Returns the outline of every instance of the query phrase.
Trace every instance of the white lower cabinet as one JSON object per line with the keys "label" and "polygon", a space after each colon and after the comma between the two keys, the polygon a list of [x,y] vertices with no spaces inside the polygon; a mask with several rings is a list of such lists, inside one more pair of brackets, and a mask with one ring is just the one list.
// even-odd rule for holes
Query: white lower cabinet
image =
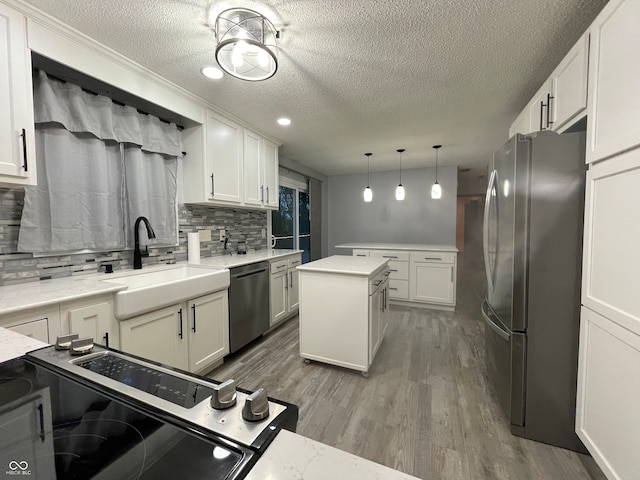
{"label": "white lower cabinet", "polygon": [[[4,446],[0,450],[0,463],[8,478],[15,476],[34,478],[51,478],[55,468],[55,462],[52,419],[52,412],[49,387],[47,387],[7,403],[7,396],[0,398],[0,437]],[[11,382],[19,382],[21,379],[11,380],[3,379],[10,393]]]}
{"label": "white lower cabinet", "polygon": [[113,314],[112,299],[110,298],[93,299],[65,304],[60,304],[60,311],[62,322],[68,322],[68,327],[66,331],[72,333],[78,333],[80,337],[92,337],[96,343],[114,348],[119,348],[119,338],[118,323]]}
{"label": "white lower cabinet", "polygon": [[32,310],[15,314],[11,314],[5,315],[0,318],[0,326],[24,335],[46,343],[50,343],[55,342],[56,338],[61,332],[59,307],[57,304],[45,308]]}
{"label": "white lower cabinet", "polygon": [[583,306],[581,316],[576,422],[576,432],[607,477],[613,479],[633,479],[640,478],[640,461],[638,455],[640,444],[640,415],[638,411],[640,398],[640,335],[629,330]]}
{"label": "white lower cabinet", "polygon": [[299,300],[299,274],[295,267],[301,264],[301,254],[296,254],[286,258],[280,257],[270,263],[270,325],[273,326],[298,312]]}
{"label": "white lower cabinet", "polygon": [[200,297],[120,322],[120,349],[127,352],[174,367],[196,373],[203,373],[222,360],[229,351],[228,318],[228,294],[225,290]]}
{"label": "white lower cabinet", "polygon": [[370,275],[345,273],[339,270],[319,271],[304,269],[300,270],[300,355],[304,358],[360,371],[366,376],[384,337],[389,323],[387,266],[382,266],[376,271],[372,271]]}
{"label": "white lower cabinet", "polygon": [[136,355],[171,366],[187,370],[188,366],[188,353],[186,323],[186,309],[184,304],[177,304],[120,322],[120,345],[122,351]]}
{"label": "white lower cabinet", "polygon": [[188,332],[189,362],[189,372],[204,372],[222,359],[229,351],[228,312],[228,305],[227,290],[194,299],[188,302],[189,313]]}
{"label": "white lower cabinet", "polygon": [[421,302],[451,306],[455,305],[455,273],[456,275],[455,255],[443,254],[444,255],[422,254],[412,254],[411,259],[411,285],[410,300],[417,302]]}
{"label": "white lower cabinet", "polygon": [[389,260],[389,283],[387,289],[387,299],[400,304],[411,305],[422,305],[438,309],[453,310],[456,303],[456,273],[457,253],[438,250],[398,250],[379,248],[374,249],[354,248],[352,256],[385,258]]}

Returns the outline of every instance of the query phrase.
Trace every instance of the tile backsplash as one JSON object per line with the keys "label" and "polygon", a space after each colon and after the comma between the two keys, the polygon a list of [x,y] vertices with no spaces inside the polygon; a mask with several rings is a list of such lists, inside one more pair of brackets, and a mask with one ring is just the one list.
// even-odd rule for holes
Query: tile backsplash
{"label": "tile backsplash", "polygon": [[[0,286],[95,272],[102,264],[113,264],[114,270],[131,267],[133,254],[132,250],[93,253],[71,254],[57,256],[35,257],[31,254],[17,252],[18,235],[24,202],[24,191],[20,189],[0,189]],[[224,244],[219,241],[219,230],[225,229],[230,239],[228,248],[235,251],[238,239],[245,239],[248,250],[267,249],[267,239],[262,237],[262,229],[267,229],[267,212],[257,211],[186,204],[178,206],[179,242],[178,246],[160,247],[148,246],[149,257],[143,257],[143,265],[187,261],[187,233],[205,229],[212,229],[211,242],[201,242],[200,250],[202,258],[224,254]]]}

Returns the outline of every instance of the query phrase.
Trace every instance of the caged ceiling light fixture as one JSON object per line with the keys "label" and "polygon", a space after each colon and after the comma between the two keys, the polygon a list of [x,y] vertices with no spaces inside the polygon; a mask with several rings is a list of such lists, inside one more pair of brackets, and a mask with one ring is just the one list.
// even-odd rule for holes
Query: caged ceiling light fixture
{"label": "caged ceiling light fixture", "polygon": [[364,154],[367,158],[367,186],[363,192],[364,202],[371,202],[373,197],[373,193],[372,190],[369,185],[369,169],[370,157],[373,153],[366,153]]}
{"label": "caged ceiling light fixture", "polygon": [[277,43],[280,33],[268,19],[254,11],[242,8],[231,8],[220,13],[216,19],[214,29],[217,45],[215,54],[217,62],[224,71],[237,78],[249,81],[258,81],[267,79],[273,76],[278,68],[277,53]]}
{"label": "caged ceiling light fixture", "polygon": [[395,193],[396,201],[400,201],[404,200],[405,196],[405,190],[402,184],[402,153],[406,150],[404,149],[398,149],[397,151],[400,155],[400,182],[396,189]]}
{"label": "caged ceiling light fixture", "polygon": [[436,178],[435,182],[432,186],[431,191],[431,198],[434,199],[440,199],[442,195],[442,191],[441,187],[438,182],[437,177],[438,155],[438,150],[443,146],[441,145],[434,145],[433,147],[436,151]]}

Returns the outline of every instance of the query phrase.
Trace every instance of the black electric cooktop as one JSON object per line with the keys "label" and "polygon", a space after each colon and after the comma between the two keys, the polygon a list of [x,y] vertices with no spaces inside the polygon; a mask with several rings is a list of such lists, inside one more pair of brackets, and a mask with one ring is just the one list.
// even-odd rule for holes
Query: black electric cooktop
{"label": "black electric cooktop", "polygon": [[[0,364],[0,476],[42,479],[180,479],[236,479],[244,477],[254,461],[255,452],[224,439],[205,438],[192,430],[163,420],[153,414],[99,390],[82,381],[69,378],[25,358],[21,358]],[[116,365],[90,361],[82,367],[101,369],[124,383],[132,382],[153,390],[158,384],[152,372],[138,372],[124,361]],[[167,398],[186,406],[207,394],[190,388],[181,378],[163,378],[162,384],[167,387]]]}

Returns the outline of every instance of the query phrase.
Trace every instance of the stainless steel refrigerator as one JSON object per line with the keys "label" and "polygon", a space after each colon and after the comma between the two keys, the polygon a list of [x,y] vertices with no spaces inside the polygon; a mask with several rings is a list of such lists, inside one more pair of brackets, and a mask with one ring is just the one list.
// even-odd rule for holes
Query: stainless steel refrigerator
{"label": "stainless steel refrigerator", "polygon": [[516,134],[494,156],[486,198],[483,231],[484,260],[487,279],[487,294],[481,309],[485,321],[487,375],[498,399],[509,419],[512,434],[577,451],[587,452],[574,431],[578,347],[585,175],[585,133],[556,134],[551,131],[525,136]]}

